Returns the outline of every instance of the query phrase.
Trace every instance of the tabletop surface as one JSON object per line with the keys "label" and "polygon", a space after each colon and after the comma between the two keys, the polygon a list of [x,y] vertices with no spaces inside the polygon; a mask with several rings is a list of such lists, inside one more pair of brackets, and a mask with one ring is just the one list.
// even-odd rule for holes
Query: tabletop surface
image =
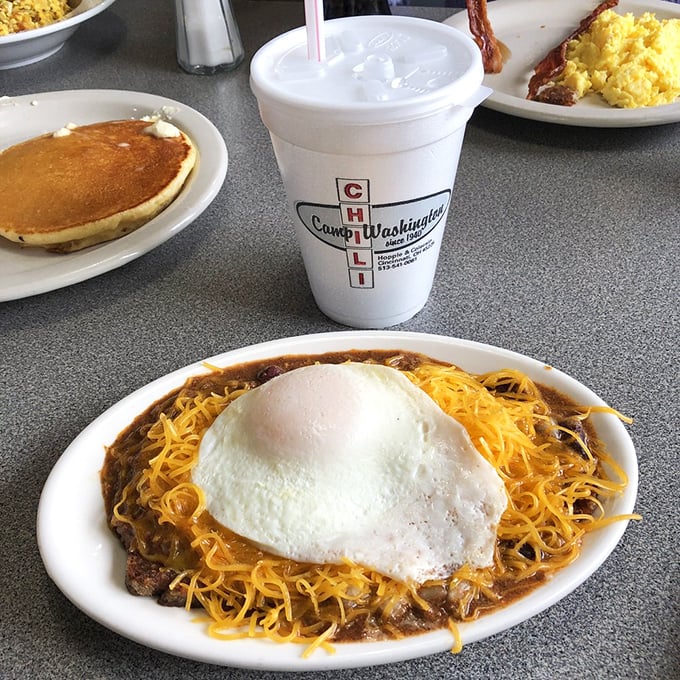
{"label": "tabletop surface", "polygon": [[[573,593],[535,618],[453,655],[448,652],[393,665],[313,674],[319,678],[680,678],[678,626],[678,356],[678,244],[680,124],[626,129],[592,129],[533,122],[480,108],[468,124],[434,290],[424,311],[394,329],[441,334],[493,344],[543,360],[575,377],[634,420],[629,429],[639,457],[640,479],[637,508],[644,520],[630,524],[617,548],[601,568]],[[293,335],[343,330],[315,308],[295,241],[289,238],[284,192],[269,140],[248,85],[248,63],[257,48],[273,36],[303,23],[301,2],[237,0],[234,7],[246,49],[246,61],[234,72],[213,76],[190,76],[176,67],[172,2],[121,0],[81,27],[61,51],[44,62],[0,73],[0,95],[14,96],[55,90],[109,88],[153,93],[182,101],[207,116],[224,136],[230,155],[227,179],[213,203],[195,222],[172,239],[122,267],[67,288],[0,304],[0,543],[3,555],[1,602],[0,678],[231,678],[238,680],[275,677],[279,674],[213,666],[147,649],[90,620],[65,598],[46,575],[36,544],[35,518],[42,486],[59,456],[86,425],[128,393],[162,375],[200,359],[249,344]],[[398,11],[442,21],[452,10],[402,8]]]}

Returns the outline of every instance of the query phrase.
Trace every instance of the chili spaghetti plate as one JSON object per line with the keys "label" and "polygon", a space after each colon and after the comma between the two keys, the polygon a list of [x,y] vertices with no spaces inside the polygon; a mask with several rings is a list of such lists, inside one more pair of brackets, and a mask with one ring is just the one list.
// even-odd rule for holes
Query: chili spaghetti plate
{"label": "chili spaghetti plate", "polygon": [[[277,671],[316,671],[392,663],[449,650],[455,641],[447,629],[391,641],[335,643],[335,655],[318,648],[309,658],[303,658],[304,645],[275,643],[265,639],[216,640],[208,636],[205,625],[195,621],[196,611],[163,607],[151,598],[130,596],[124,584],[125,552],[107,525],[99,476],[106,448],[132,420],[154,402],[183,384],[188,378],[210,372],[201,361],[158,379],[112,406],[81,433],[58,460],[44,486],[38,510],[38,544],[47,572],[63,593],[85,613],[108,628],[143,645],[186,658],[219,665]],[[318,354],[341,351],[374,349],[414,351],[455,364],[472,374],[514,367],[534,380],[555,389],[579,404],[605,405],[601,399],[578,381],[543,363],[509,351],[469,341],[409,332],[349,331],[283,339],[235,350],[206,360],[211,366],[223,367],[290,354]],[[457,625],[464,645],[478,641],[525,621],[560,600],[588,578],[615,548],[628,523],[624,520],[610,524],[585,537],[580,557],[520,599],[473,622]],[[609,515],[630,514],[635,504],[637,485],[637,463],[633,444],[622,423],[613,415],[599,412],[591,417],[597,434],[628,477],[628,488],[606,506]]]}

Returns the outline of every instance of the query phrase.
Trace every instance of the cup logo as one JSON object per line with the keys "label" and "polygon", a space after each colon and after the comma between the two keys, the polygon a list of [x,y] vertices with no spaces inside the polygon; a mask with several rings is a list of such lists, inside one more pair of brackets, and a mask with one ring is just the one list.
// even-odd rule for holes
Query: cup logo
{"label": "cup logo", "polygon": [[375,281],[374,273],[405,266],[413,262],[434,243],[426,237],[446,218],[451,196],[450,189],[407,201],[373,205],[370,200],[370,179],[336,178],[338,203],[331,205],[298,201],[295,205],[295,210],[304,227],[316,238],[331,247],[345,251],[351,288],[373,288]]}

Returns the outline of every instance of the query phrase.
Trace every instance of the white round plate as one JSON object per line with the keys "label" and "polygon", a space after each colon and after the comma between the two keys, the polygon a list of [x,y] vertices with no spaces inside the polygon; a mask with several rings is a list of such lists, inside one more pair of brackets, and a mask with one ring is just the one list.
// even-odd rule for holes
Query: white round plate
{"label": "white round plate", "polygon": [[135,231],[118,239],[68,254],[54,254],[39,248],[25,248],[0,237],[0,302],[17,299],[53,290],[83,281],[123,265],[151,250],[178,233],[199,216],[210,204],[222,186],[227,171],[228,155],[224,139],[212,123],[201,114],[183,103],[151,94],[112,90],[74,90],[45,93],[0,99],[0,137],[5,148],[32,137],[50,132],[71,123],[79,125],[108,120],[138,118],[158,112],[168,112],[168,118],[190,136],[198,148],[198,160],[183,189],[176,199],[156,217]]}
{"label": "white round plate", "polygon": [[116,0],[81,0],[80,4],[63,19],[43,27],[0,36],[0,70],[24,66],[45,59],[58,51],[83,22],[107,9]]}
{"label": "white round plate", "polygon": [[[598,5],[597,0],[495,0],[488,4],[488,15],[496,37],[510,49],[511,54],[500,74],[487,74],[483,82],[494,91],[482,104],[487,108],[528,119],[568,125],[590,127],[639,127],[680,122],[680,100],[668,105],[634,109],[621,109],[609,106],[599,95],[588,95],[571,107],[554,105],[527,100],[528,83],[536,64],[579,25],[580,21]],[[647,11],[655,13],[658,19],[680,18],[680,5],[664,0],[621,0],[615,10],[620,14],[633,13],[636,17]],[[443,22],[470,35],[467,11],[461,11]]]}
{"label": "white round plate", "polygon": [[[105,447],[147,407],[192,377],[208,372],[200,361],[161,378],[129,395],[100,416],[75,439],[52,469],[43,490],[38,510],[37,531],[39,548],[48,573],[64,594],[79,608],[106,627],[144,645],[186,658],[227,666],[286,671],[305,671],[357,667],[395,662],[449,650],[453,643],[451,634],[444,630],[396,641],[337,644],[334,656],[318,649],[307,659],[300,658],[305,647],[293,644],[278,644],[263,640],[219,641],[208,636],[203,625],[192,620],[197,614],[158,605],[153,599],[129,595],[124,585],[125,557],[121,545],[107,527],[99,479]],[[349,331],[283,339],[243,348],[207,360],[220,367],[290,354],[313,354],[354,349],[397,349],[414,351],[454,363],[474,373],[515,366],[542,384],[552,386],[581,404],[603,404],[602,400],[579,382],[543,363],[512,352],[465,340],[409,332]],[[621,520],[585,537],[581,556],[543,585],[515,603],[459,628],[465,645],[505,630],[531,617],[570,593],[598,568],[616,546],[628,523]],[[597,414],[593,420],[599,436],[629,477],[628,488],[607,508],[610,515],[632,512],[637,492],[637,461],[633,445],[622,423],[613,415]]]}

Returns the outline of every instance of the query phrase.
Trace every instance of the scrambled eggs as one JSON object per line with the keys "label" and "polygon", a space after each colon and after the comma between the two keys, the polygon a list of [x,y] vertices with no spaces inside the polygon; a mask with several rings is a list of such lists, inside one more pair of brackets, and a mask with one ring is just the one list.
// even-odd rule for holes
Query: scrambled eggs
{"label": "scrambled eggs", "polygon": [[63,18],[70,11],[69,0],[0,0],[0,36],[44,26]]}
{"label": "scrambled eggs", "polygon": [[599,92],[610,105],[625,108],[653,106],[671,103],[680,96],[680,19],[657,20],[653,13],[646,12],[638,18],[629,13],[623,16],[607,9],[593,23],[588,31],[568,45],[566,67],[557,82],[575,90],[580,98],[589,92]]}

